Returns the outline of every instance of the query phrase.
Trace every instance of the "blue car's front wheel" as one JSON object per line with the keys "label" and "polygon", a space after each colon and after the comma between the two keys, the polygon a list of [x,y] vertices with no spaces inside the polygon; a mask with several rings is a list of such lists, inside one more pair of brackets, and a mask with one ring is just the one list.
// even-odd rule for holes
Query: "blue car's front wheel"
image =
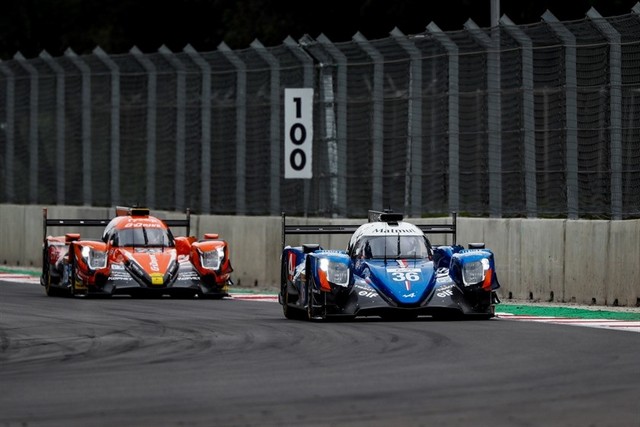
{"label": "blue car's front wheel", "polygon": [[381,318],[386,321],[412,321],[418,318],[418,314],[414,312],[392,311],[388,312],[390,313],[381,314]]}
{"label": "blue car's front wheel", "polygon": [[324,309],[323,305],[318,302],[313,292],[312,286],[308,281],[306,287],[308,301],[307,308],[307,320],[311,321],[322,320],[324,319]]}
{"label": "blue car's front wheel", "polygon": [[283,295],[282,296],[282,304],[283,314],[287,319],[294,320],[301,320],[304,318],[304,314],[301,310],[294,308],[290,307],[290,294],[288,290],[288,285],[284,284],[282,291]]}

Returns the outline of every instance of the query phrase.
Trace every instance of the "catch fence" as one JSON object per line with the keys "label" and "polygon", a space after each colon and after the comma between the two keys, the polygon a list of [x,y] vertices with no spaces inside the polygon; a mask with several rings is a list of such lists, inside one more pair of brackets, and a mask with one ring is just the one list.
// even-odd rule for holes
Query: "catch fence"
{"label": "catch fence", "polygon": [[[98,47],[90,54],[79,55],[70,50],[55,59],[46,52],[30,60],[19,54],[0,65],[0,203],[92,206],[143,205],[155,209],[183,211],[187,208],[201,214],[290,215],[364,217],[368,210],[389,208],[419,217],[457,212],[474,216],[507,217],[554,217],[620,219],[640,217],[640,7],[638,3],[628,14],[605,18],[592,8],[582,20],[560,23],[549,10],[536,25],[516,25],[504,15],[496,28],[480,28],[470,19],[461,31],[445,32],[432,22],[422,34],[406,35],[395,28],[386,39],[368,40],[358,32],[351,41],[335,43],[323,35],[295,40],[289,37],[280,46],[266,47],[256,40],[247,49],[231,50],[222,42],[215,51],[199,52],[188,46],[176,53],[163,46],[157,52],[143,53],[135,47],[125,54],[109,55]],[[312,179],[285,179],[283,96],[286,88],[313,88]]]}

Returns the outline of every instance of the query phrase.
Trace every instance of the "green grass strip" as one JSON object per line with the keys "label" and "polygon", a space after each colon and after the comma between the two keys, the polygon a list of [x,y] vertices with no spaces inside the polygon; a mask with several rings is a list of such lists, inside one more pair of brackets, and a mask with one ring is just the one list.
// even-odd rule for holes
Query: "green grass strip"
{"label": "green grass strip", "polygon": [[23,274],[33,276],[38,276],[41,274],[41,270],[37,270],[32,268],[20,268],[10,267],[0,266],[0,273],[19,274]]}
{"label": "green grass strip", "polygon": [[541,306],[522,304],[501,303],[496,306],[496,311],[516,315],[540,316],[573,318],[592,319],[634,320],[640,320],[640,309],[628,309],[634,311],[615,311],[609,310],[605,307],[601,308],[594,307],[591,309],[586,309],[569,307],[549,306]]}

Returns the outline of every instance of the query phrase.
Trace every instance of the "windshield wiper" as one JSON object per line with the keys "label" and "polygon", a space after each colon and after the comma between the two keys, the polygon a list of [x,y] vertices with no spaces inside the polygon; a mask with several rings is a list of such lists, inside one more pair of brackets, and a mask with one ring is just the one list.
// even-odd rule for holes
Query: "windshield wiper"
{"label": "windshield wiper", "polygon": [[147,247],[149,246],[147,232],[145,227],[142,227],[142,229],[144,240],[144,246]]}

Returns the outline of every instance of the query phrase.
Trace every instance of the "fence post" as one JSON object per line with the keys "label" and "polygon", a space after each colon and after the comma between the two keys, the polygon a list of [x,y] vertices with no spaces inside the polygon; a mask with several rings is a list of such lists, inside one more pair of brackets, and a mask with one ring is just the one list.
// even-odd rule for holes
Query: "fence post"
{"label": "fence post", "polygon": [[471,35],[487,52],[487,67],[486,71],[487,83],[488,135],[489,199],[489,206],[490,216],[496,218],[501,217],[502,205],[502,161],[501,108],[499,48],[489,36],[483,32],[473,20],[468,19],[464,26]]}
{"label": "fence post", "polygon": [[521,59],[522,73],[522,111],[524,128],[523,133],[524,170],[525,190],[525,198],[527,218],[537,218],[537,193],[536,170],[535,122],[535,111],[533,73],[533,47],[531,39],[505,15],[499,20],[506,32],[510,34],[520,45],[522,49]]}
{"label": "fence post", "polygon": [[[294,39],[289,36],[282,42],[301,63],[303,67],[303,88],[314,88],[313,62],[313,58],[309,56],[306,52]],[[307,215],[309,211],[308,207],[310,194],[310,188],[311,180],[304,180],[304,214]]]}
{"label": "fence post", "polygon": [[609,68],[610,76],[609,80],[610,84],[609,102],[610,114],[610,155],[611,175],[610,179],[611,197],[611,209],[612,219],[617,220],[622,219],[622,118],[621,109],[622,99],[621,86],[622,82],[621,71],[621,37],[618,31],[610,24],[592,7],[587,13],[587,15],[600,32],[606,37],[609,43]]}
{"label": "fence post", "polygon": [[84,205],[91,206],[92,202],[92,182],[91,175],[92,169],[91,158],[92,160],[91,149],[91,81],[90,70],[87,64],[70,48],[65,51],[65,54],[80,71],[82,76],[82,142],[83,200]]}
{"label": "fence post", "polygon": [[120,99],[120,73],[118,65],[110,59],[106,52],[99,47],[97,47],[93,50],[93,54],[109,69],[111,74],[110,125],[110,163],[111,171],[110,196],[111,204],[114,206],[121,204],[120,195]]}
{"label": "fence post", "polygon": [[244,215],[246,212],[246,149],[246,111],[247,107],[246,92],[246,66],[242,60],[223,42],[218,45],[218,49],[237,70],[236,91],[236,215]]}
{"label": "fence post", "polygon": [[266,49],[260,41],[256,39],[250,45],[258,54],[270,67],[270,103],[271,107],[270,124],[270,214],[275,216],[281,213],[280,180],[281,154],[281,143],[280,139],[281,121],[281,110],[280,65],[278,59]]}
{"label": "fence post", "polygon": [[56,189],[56,203],[59,205],[65,205],[65,110],[65,73],[63,67],[56,62],[49,53],[43,50],[39,56],[54,72],[56,76],[56,153],[55,161]]}
{"label": "fence post", "polygon": [[384,151],[384,137],[383,133],[384,119],[384,58],[359,31],[352,38],[359,46],[372,59],[374,66],[372,96],[373,102],[372,135],[372,167],[371,171],[372,187],[372,192],[371,207],[375,210],[382,210],[384,197],[383,199]]}
{"label": "fence post", "polygon": [[447,52],[448,58],[448,84],[449,88],[448,99],[448,109],[449,155],[449,162],[448,166],[449,174],[449,208],[450,212],[459,212],[460,208],[459,203],[459,129],[459,50],[456,44],[432,21],[426,28],[440,44],[444,47]]}
{"label": "fence post", "polygon": [[200,178],[201,194],[201,209],[202,213],[207,214],[211,213],[211,179],[209,174],[211,170],[211,72],[211,68],[207,61],[189,44],[183,50],[190,58],[201,70],[201,108],[200,112],[201,116],[201,174]]}
{"label": "fence post", "polygon": [[176,83],[176,143],[175,147],[176,165],[176,170],[174,186],[175,190],[174,209],[181,212],[185,211],[185,196],[186,191],[185,182],[185,169],[186,147],[185,136],[186,132],[185,128],[186,124],[186,74],[184,64],[178,59],[168,47],[162,45],[158,51],[176,71],[177,78]]}
{"label": "fence post", "polygon": [[[333,87],[328,87],[329,82],[325,78],[331,78],[331,71],[321,66],[321,71],[323,75],[322,88],[323,96],[330,96],[331,100],[324,98],[325,106],[327,112],[327,130],[331,127],[329,136],[335,134],[332,150],[336,152],[336,169],[331,175],[332,210],[334,215],[347,215],[347,156],[347,82],[347,58],[323,33],[316,39],[334,60],[337,68],[336,75],[337,79],[335,97],[333,91]],[[329,122],[328,119],[335,117],[335,127],[333,121]]]}
{"label": "fence post", "polygon": [[389,33],[406,53],[410,56],[410,68],[408,105],[406,168],[408,172],[405,183],[405,190],[404,209],[410,216],[420,216],[422,208],[422,99],[421,93],[422,85],[422,62],[420,50],[396,27]]}
{"label": "fence post", "polygon": [[155,65],[135,46],[129,51],[133,56],[144,69],[148,75],[147,98],[147,155],[146,164],[147,168],[146,173],[146,203],[149,208],[155,208],[156,198],[156,176],[157,136],[156,132],[157,110],[157,74]]}
{"label": "fence post", "polygon": [[6,140],[5,153],[5,188],[6,202],[10,203],[14,202],[15,191],[14,186],[14,174],[15,140],[15,78],[13,73],[7,65],[0,60],[0,71],[6,76],[6,91],[5,96],[6,110],[4,130]]}
{"label": "fence post", "polygon": [[38,73],[34,66],[28,63],[25,57],[19,52],[14,55],[14,57],[22,68],[29,74],[30,78],[29,118],[29,203],[34,204],[38,203],[38,168],[39,164],[38,145],[39,136],[38,134],[39,96]]}
{"label": "fence post", "polygon": [[577,129],[577,82],[576,59],[576,40],[574,35],[548,10],[541,17],[547,23],[552,30],[562,41],[565,52],[565,70],[566,112],[565,116],[566,122],[566,154],[567,174],[566,178],[567,194],[567,214],[569,219],[577,219],[579,207],[578,200],[579,187],[578,180],[578,152]]}

